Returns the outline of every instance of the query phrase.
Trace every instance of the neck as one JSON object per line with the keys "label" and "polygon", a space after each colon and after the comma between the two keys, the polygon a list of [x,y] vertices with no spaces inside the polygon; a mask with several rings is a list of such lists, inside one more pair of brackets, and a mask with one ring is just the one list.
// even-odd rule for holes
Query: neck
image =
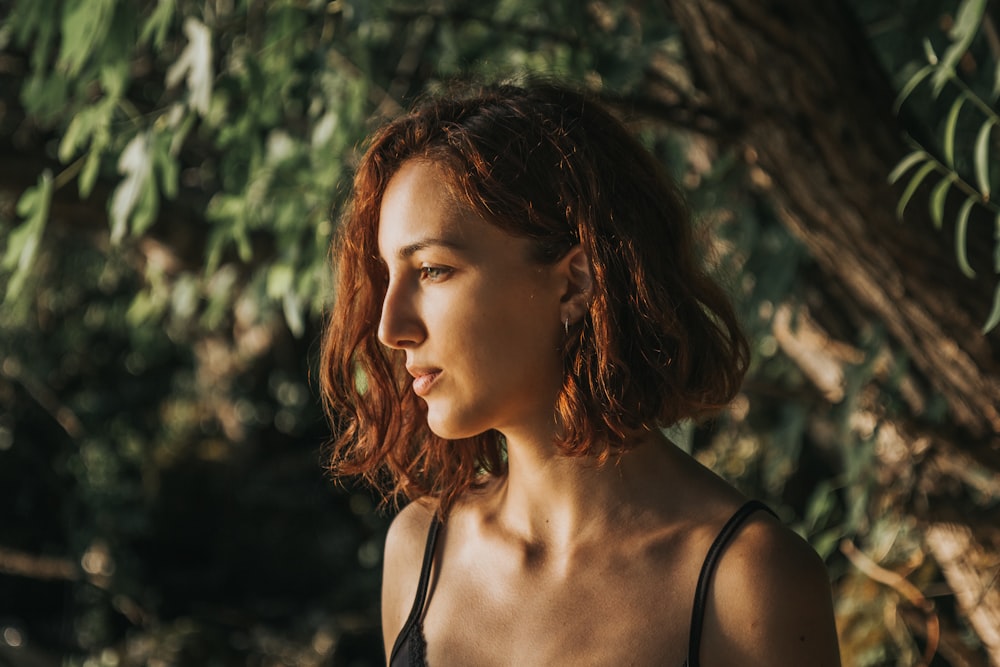
{"label": "neck", "polygon": [[634,448],[600,465],[591,457],[566,457],[559,452],[552,438],[527,438],[507,433],[508,471],[497,497],[495,520],[527,543],[539,545],[556,552],[572,550],[576,546],[589,541],[606,539],[613,529],[641,519],[644,513],[652,511],[651,494],[662,488],[669,476],[673,458],[678,452],[662,435],[654,431],[640,437]]}

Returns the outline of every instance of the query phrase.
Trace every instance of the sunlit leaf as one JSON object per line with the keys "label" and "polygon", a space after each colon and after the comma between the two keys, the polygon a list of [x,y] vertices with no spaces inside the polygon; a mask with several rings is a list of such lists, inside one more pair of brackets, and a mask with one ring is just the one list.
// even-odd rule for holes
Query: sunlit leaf
{"label": "sunlit leaf", "polygon": [[106,131],[95,134],[80,174],[78,184],[78,190],[81,198],[87,198],[92,191],[99,173],[103,155],[107,146],[110,137]]}
{"label": "sunlit leaf", "polygon": [[100,82],[105,98],[103,102],[107,104],[109,100],[113,103],[124,95],[127,84],[129,80],[129,63],[125,60],[115,62],[111,62],[106,64],[101,68],[99,78]]}
{"label": "sunlit leaf", "polygon": [[968,261],[966,244],[967,238],[967,229],[970,212],[977,200],[973,197],[969,197],[964,201],[962,206],[959,211],[956,222],[955,237],[955,247],[956,257],[959,267],[966,276],[970,278],[974,277],[975,273]]}
{"label": "sunlit leaf", "polygon": [[938,64],[938,58],[929,39],[923,38],[922,44],[926,59],[930,65],[934,66]]}
{"label": "sunlit leaf", "polygon": [[[944,60],[936,66],[936,67],[931,79],[931,91],[934,98],[938,97],[946,85],[955,75],[954,66],[948,66]],[[950,51],[955,48],[953,44],[945,54],[947,56]]]}
{"label": "sunlit leaf", "polygon": [[914,174],[900,198],[897,206],[896,213],[898,218],[902,219],[905,208],[911,198],[921,183],[928,174],[936,168],[934,162],[927,162]]}
{"label": "sunlit leaf", "polygon": [[954,76],[956,66],[968,49],[981,24],[986,5],[986,0],[963,0],[957,11],[955,22],[949,32],[949,36],[953,41],[946,50],[933,77],[933,84],[932,89],[935,96],[939,94],[948,80]]}
{"label": "sunlit leaf", "polygon": [[73,156],[78,145],[84,142],[90,133],[93,113],[93,109],[85,109],[75,115],[67,128],[59,145],[58,154],[59,159],[64,163],[69,161]]}
{"label": "sunlit leaf", "polygon": [[152,41],[152,47],[157,50],[162,47],[175,12],[176,0],[157,0],[156,8],[149,16],[142,28],[138,42],[142,44]]}
{"label": "sunlit leaf", "polygon": [[189,42],[178,59],[167,71],[165,81],[168,88],[176,86],[185,77],[189,94],[188,105],[203,115],[208,113],[210,107],[213,83],[213,72],[211,30],[195,18],[189,17],[184,22],[184,32]]}
{"label": "sunlit leaf", "polygon": [[305,331],[305,321],[303,315],[303,305],[300,297],[293,291],[287,291],[282,298],[282,308],[286,323],[293,335],[297,337],[301,337]]}
{"label": "sunlit leaf", "polygon": [[944,208],[948,192],[956,177],[954,173],[949,173],[935,186],[930,197],[929,203],[931,216],[934,223],[935,227],[940,229],[942,225]]}
{"label": "sunlit leaf", "polygon": [[292,291],[294,279],[294,268],[288,265],[276,264],[267,272],[266,288],[268,296],[275,299],[283,298],[287,294]]}
{"label": "sunlit leaf", "polygon": [[33,2],[17,2],[11,15],[5,17],[5,23],[9,22],[13,29],[13,35],[14,43],[21,47],[31,47],[31,66],[37,71],[44,69],[49,59],[50,48],[55,36],[57,23],[51,19],[57,15],[59,4],[58,0],[37,0]]}
{"label": "sunlit leaf", "polygon": [[102,43],[107,33],[116,4],[116,0],[67,0],[66,7],[62,10],[61,41],[57,64],[69,77],[78,74],[96,47]]}
{"label": "sunlit leaf", "polygon": [[988,119],[981,127],[976,137],[974,152],[974,164],[978,188],[985,201],[988,200],[990,195],[990,184],[988,166],[988,151],[990,135],[994,120]]}
{"label": "sunlit leaf", "polygon": [[151,179],[153,162],[149,153],[149,137],[147,133],[139,133],[126,146],[119,159],[118,166],[119,172],[125,176],[115,191],[110,204],[111,240],[116,243],[123,239],[128,228],[128,223],[148,188],[152,185],[155,189]]}
{"label": "sunlit leaf", "polygon": [[934,65],[928,64],[917,71],[904,85],[896,98],[894,105],[894,112],[898,113],[904,102],[920,83],[930,75],[935,69]]}
{"label": "sunlit leaf", "polygon": [[957,10],[954,23],[949,31],[949,36],[952,40],[970,42],[978,31],[987,5],[987,0],[962,0]]}
{"label": "sunlit leaf", "polygon": [[169,133],[162,133],[157,135],[152,148],[154,167],[159,178],[160,187],[164,195],[169,199],[176,197],[178,190],[179,172],[180,166],[171,151],[172,139]]}
{"label": "sunlit leaf", "polygon": [[0,268],[10,273],[4,299],[9,299],[20,292],[37,255],[42,235],[48,220],[53,190],[53,179],[50,170],[44,170],[36,185],[24,191],[17,204],[16,213],[25,220],[7,235],[5,252],[0,264]]}
{"label": "sunlit leaf", "polygon": [[905,173],[913,166],[919,162],[928,158],[930,156],[923,150],[915,150],[902,159],[893,169],[888,178],[889,184],[894,184]]}
{"label": "sunlit leaf", "polygon": [[114,109],[114,99],[104,99],[101,103],[81,109],[73,118],[65,132],[58,151],[58,157],[63,163],[68,162],[76,155],[78,150],[92,141],[95,135],[102,133],[106,133],[111,123]]}
{"label": "sunlit leaf", "polygon": [[183,113],[183,108],[178,107],[182,112],[175,118],[171,118],[171,126],[175,128],[172,135],[169,149],[170,155],[177,157],[188,134],[194,125],[196,118],[195,114],[191,113]]}
{"label": "sunlit leaf", "polygon": [[949,111],[944,128],[943,146],[945,162],[949,167],[954,168],[954,148],[957,123],[960,111],[963,105],[968,98],[968,94],[963,92],[954,101]]}
{"label": "sunlit leaf", "polygon": [[839,525],[809,537],[809,542],[817,553],[823,558],[828,558],[835,550],[847,532],[845,527]]}

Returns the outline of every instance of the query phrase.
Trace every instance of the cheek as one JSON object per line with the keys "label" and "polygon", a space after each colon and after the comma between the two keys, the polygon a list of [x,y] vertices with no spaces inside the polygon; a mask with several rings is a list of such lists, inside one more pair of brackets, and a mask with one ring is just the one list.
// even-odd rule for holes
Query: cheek
{"label": "cheek", "polygon": [[561,368],[560,353],[560,345],[562,330],[551,313],[537,309],[533,310],[522,306],[513,308],[505,313],[503,317],[484,324],[481,330],[484,339],[489,341],[497,363],[522,367],[521,372],[533,372],[540,373],[554,366]]}

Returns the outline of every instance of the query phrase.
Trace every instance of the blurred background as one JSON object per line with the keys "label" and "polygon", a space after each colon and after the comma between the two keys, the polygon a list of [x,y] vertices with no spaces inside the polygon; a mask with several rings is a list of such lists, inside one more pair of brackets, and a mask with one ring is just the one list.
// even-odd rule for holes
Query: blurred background
{"label": "blurred background", "polygon": [[1000,665],[1000,290],[1000,209],[989,196],[999,179],[1000,6],[981,0],[0,0],[0,655],[0,665],[115,667],[146,665],[362,666],[383,664],[378,613],[381,548],[391,512],[361,488],[330,479],[323,465],[330,432],[319,409],[314,373],[325,306],[332,296],[328,248],[365,135],[420,96],[454,77],[556,76],[599,94],[671,169],[692,203],[710,267],[729,286],[753,341],[754,364],[731,410],[713,423],[674,429],[676,441],[747,493],[764,499],[824,557],[833,586],[845,665]]}

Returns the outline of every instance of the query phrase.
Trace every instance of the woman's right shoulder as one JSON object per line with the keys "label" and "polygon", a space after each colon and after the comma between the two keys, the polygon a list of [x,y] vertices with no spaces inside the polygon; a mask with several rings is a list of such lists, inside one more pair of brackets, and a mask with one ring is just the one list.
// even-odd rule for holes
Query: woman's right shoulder
{"label": "woman's right shoulder", "polygon": [[386,536],[383,564],[382,599],[382,620],[383,638],[388,652],[404,624],[413,604],[417,591],[421,566],[431,521],[436,511],[436,504],[426,501],[413,501],[402,509],[392,521]]}

